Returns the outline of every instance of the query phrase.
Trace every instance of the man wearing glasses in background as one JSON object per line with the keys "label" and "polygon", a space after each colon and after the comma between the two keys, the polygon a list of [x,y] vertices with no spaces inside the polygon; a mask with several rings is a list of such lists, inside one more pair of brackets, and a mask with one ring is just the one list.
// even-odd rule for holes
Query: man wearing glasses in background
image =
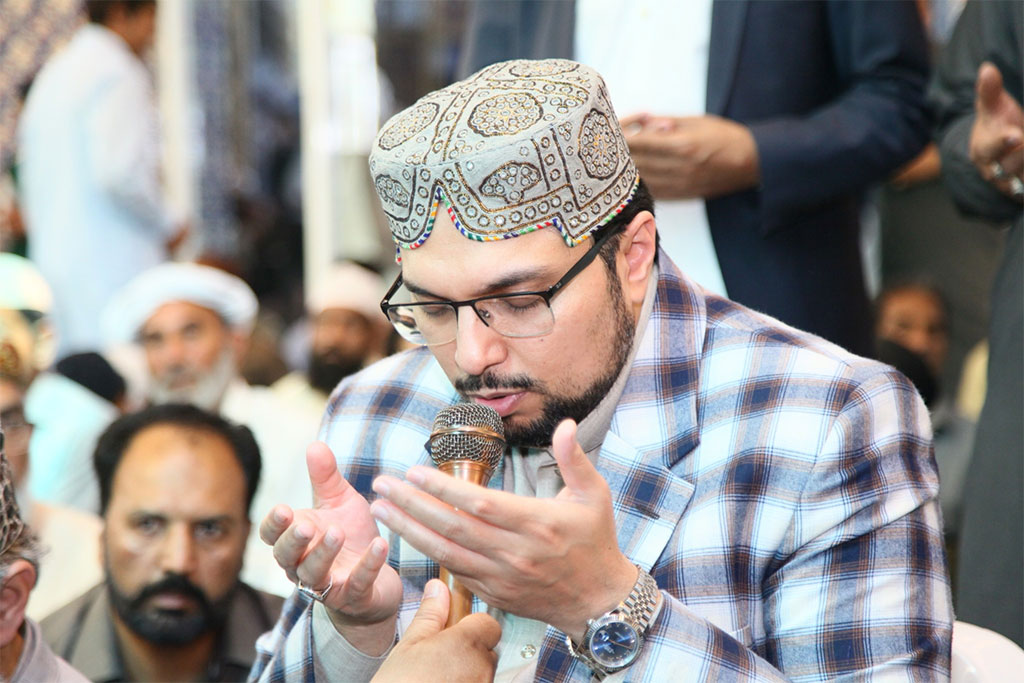
{"label": "man wearing glasses in background", "polygon": [[[938,485],[925,408],[910,383],[890,369],[706,292],[689,279],[658,248],[652,200],[636,171],[599,74],[573,61],[549,60],[498,63],[446,89],[429,94],[383,127],[370,158],[371,174],[399,249],[402,271],[381,306],[401,335],[428,348],[385,359],[340,384],[332,396],[319,443],[306,453],[316,504],[310,511],[276,506],[260,529],[290,579],[300,583],[275,630],[261,639],[254,678],[368,680],[405,631],[427,581],[444,565],[499,617],[502,633],[495,676],[500,680],[665,679],[818,680],[861,674],[938,678],[948,675],[952,620],[936,497]],[[510,445],[486,490],[434,471],[425,447],[435,413],[463,399],[496,409]],[[418,672],[441,680],[495,672],[463,670],[455,656]]]}

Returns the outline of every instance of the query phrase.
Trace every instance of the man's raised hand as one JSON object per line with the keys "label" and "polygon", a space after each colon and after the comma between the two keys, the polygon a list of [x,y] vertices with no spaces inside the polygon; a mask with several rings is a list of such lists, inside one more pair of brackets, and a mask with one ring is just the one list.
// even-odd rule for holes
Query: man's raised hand
{"label": "man's raised hand", "polygon": [[367,502],[339,473],[333,453],[324,443],[316,442],[308,447],[306,459],[314,498],[312,509],[294,510],[279,504],[266,516],[260,527],[260,538],[273,547],[275,558],[291,580],[313,591],[325,591],[322,601],[335,626],[351,644],[367,654],[378,655],[393,643],[395,622],[402,593],[401,581],[393,568],[386,564],[388,544],[379,534]]}
{"label": "man's raised hand", "polygon": [[1024,176],[1024,114],[1020,105],[1005,89],[1001,74],[996,66],[989,62],[984,62],[979,69],[976,84],[975,119],[971,130],[968,149],[970,157],[982,176],[1006,194],[1020,199],[1023,193],[1021,181]]}

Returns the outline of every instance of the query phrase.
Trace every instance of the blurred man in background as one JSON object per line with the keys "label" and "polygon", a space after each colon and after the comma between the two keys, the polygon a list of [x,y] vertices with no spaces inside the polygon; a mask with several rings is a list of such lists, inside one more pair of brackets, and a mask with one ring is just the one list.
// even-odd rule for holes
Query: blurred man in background
{"label": "blurred man in background", "polygon": [[[863,355],[872,353],[871,311],[860,251],[860,218],[863,192],[915,156],[928,141],[928,118],[924,95],[929,65],[926,40],[915,3],[906,0],[881,2],[736,0],[701,0],[689,2],[589,0],[557,1],[474,2],[461,71],[467,74],[489,63],[512,58],[570,57],[602,72],[636,165],[658,203],[658,221],[663,248],[691,276],[708,289]],[[643,40],[642,49],[628,36]],[[800,37],[782,45],[785,36]]]}
{"label": "blurred man in background", "polygon": [[955,543],[959,526],[964,481],[968,470],[975,431],[974,422],[960,413],[955,403],[955,387],[942,387],[941,379],[949,348],[950,332],[949,307],[938,288],[923,280],[907,280],[885,287],[876,300],[876,337],[878,344],[878,359],[895,367],[902,372],[915,384],[928,406],[932,426],[935,455],[939,469],[941,485],[939,492],[951,572],[956,570]]}
{"label": "blurred man in background", "polygon": [[165,202],[160,185],[159,134],[151,76],[141,58],[152,43],[155,30],[156,6],[155,1],[91,0],[86,4],[90,21],[42,68],[28,95],[19,128],[20,199],[29,238],[29,256],[39,267],[55,293],[54,321],[60,334],[59,357],[73,351],[100,350],[102,339],[96,322],[108,298],[134,275],[162,261],[183,238],[185,229]]}
{"label": "blurred man in background", "polygon": [[313,290],[309,298],[308,309],[311,325],[309,364],[306,372],[294,371],[274,384],[273,389],[282,398],[306,410],[318,420],[322,416],[329,394],[342,379],[384,356],[386,341],[391,331],[380,313],[379,302],[385,291],[384,283],[377,274],[355,263],[347,262],[333,265]]}
{"label": "blurred man in background", "polygon": [[255,639],[273,623],[283,601],[258,591],[238,580],[249,529],[249,510],[260,476],[260,453],[251,431],[193,406],[175,404],[151,407],[118,420],[101,437],[94,459],[100,484],[104,526],[102,541],[105,581],[43,621],[46,640],[92,680],[166,681],[170,680],[243,681],[253,659]]}
{"label": "blurred man in background", "polygon": [[[253,513],[258,519],[282,499],[308,504],[311,498],[309,481],[301,466],[306,445],[316,437],[319,421],[277,397],[269,388],[247,385],[238,371],[257,312],[258,303],[250,287],[238,277],[212,267],[183,263],[166,263],[152,268],[131,281],[112,300],[104,316],[104,326],[111,344],[135,341],[141,346],[148,374],[148,394],[150,403],[191,403],[252,429],[263,455],[264,475],[253,505]],[[290,593],[292,586],[277,566],[268,548],[257,540],[255,529],[248,547],[243,579],[257,588],[281,595]]]}
{"label": "blurred man in background", "polygon": [[[0,339],[11,344],[19,359],[20,375],[16,380],[26,392],[23,398],[27,420],[34,425],[30,442],[34,464],[23,490],[37,500],[73,507],[94,515],[98,510],[98,490],[91,462],[93,449],[100,433],[119,413],[119,407],[70,376],[89,383],[85,376],[105,366],[103,383],[117,385],[120,378],[103,359],[97,357],[85,364],[91,369],[87,374],[76,359],[67,359],[54,368],[55,341],[51,323],[53,299],[49,285],[31,261],[12,254],[0,254]],[[58,367],[64,367],[67,375],[60,372]]]}
{"label": "blurred man in background", "polygon": [[26,617],[26,606],[38,576],[40,556],[42,552],[38,539],[22,518],[15,497],[14,483],[4,449],[6,433],[4,425],[5,419],[0,416],[0,680],[16,682],[35,683],[41,681],[56,683],[79,683],[88,680],[54,654],[43,640],[39,627],[34,621]]}
{"label": "blurred man in background", "polygon": [[41,501],[33,497],[28,487],[28,475],[32,468],[30,446],[34,425],[28,420],[24,406],[25,386],[23,379],[22,362],[14,346],[0,337],[0,420],[4,427],[7,454],[11,468],[11,478],[23,516],[41,542],[46,554],[37,560],[37,580],[26,613],[35,620],[43,618],[99,581],[102,575],[99,559],[99,538],[102,524],[97,516],[68,506]]}

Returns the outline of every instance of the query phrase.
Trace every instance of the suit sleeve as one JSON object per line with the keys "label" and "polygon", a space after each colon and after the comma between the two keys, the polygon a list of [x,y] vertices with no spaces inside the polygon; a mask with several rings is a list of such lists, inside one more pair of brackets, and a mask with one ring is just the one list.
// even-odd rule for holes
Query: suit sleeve
{"label": "suit sleeve", "polygon": [[922,26],[914,2],[851,2],[829,1],[824,11],[832,54],[822,56],[834,62],[840,89],[836,96],[816,108],[796,115],[746,122],[756,141],[760,161],[762,182],[759,195],[765,233],[784,226],[806,211],[859,191],[884,177],[915,156],[928,141],[929,121],[924,95],[928,74],[928,52]]}
{"label": "suit sleeve", "polygon": [[248,678],[249,682],[282,683],[290,681],[335,680],[343,674],[344,680],[354,683],[370,680],[390,653],[390,649],[379,657],[368,656],[357,650],[335,630],[323,606],[312,601],[296,591],[284,605],[281,617],[273,630],[261,636],[256,643],[256,659]]}
{"label": "suit sleeve", "polygon": [[686,680],[803,681],[861,680],[876,677],[888,680],[937,680],[949,675],[952,615],[937,502],[938,476],[932,455],[927,410],[908,380],[888,372],[852,391],[806,481],[776,567],[762,581],[764,637],[743,633],[729,634],[697,615],[663,590],[664,605],[650,632],[642,657],[629,669],[627,680],[662,680],[665,671],[686,671]]}

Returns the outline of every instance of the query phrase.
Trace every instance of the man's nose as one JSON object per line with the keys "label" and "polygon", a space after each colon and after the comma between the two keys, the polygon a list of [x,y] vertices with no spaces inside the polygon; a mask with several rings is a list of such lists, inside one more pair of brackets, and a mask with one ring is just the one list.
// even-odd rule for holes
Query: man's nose
{"label": "man's nose", "polygon": [[184,340],[179,337],[174,337],[165,341],[163,351],[163,357],[165,365],[174,366],[182,366],[187,356]]}
{"label": "man's nose", "polygon": [[455,361],[459,368],[468,375],[481,375],[487,369],[504,361],[507,355],[506,339],[492,328],[483,323],[471,306],[463,306],[458,309],[457,321]]}
{"label": "man's nose", "polygon": [[175,573],[183,575],[188,575],[195,569],[196,561],[195,541],[188,525],[180,524],[173,524],[168,530],[163,542],[161,558],[161,569],[166,573]]}

